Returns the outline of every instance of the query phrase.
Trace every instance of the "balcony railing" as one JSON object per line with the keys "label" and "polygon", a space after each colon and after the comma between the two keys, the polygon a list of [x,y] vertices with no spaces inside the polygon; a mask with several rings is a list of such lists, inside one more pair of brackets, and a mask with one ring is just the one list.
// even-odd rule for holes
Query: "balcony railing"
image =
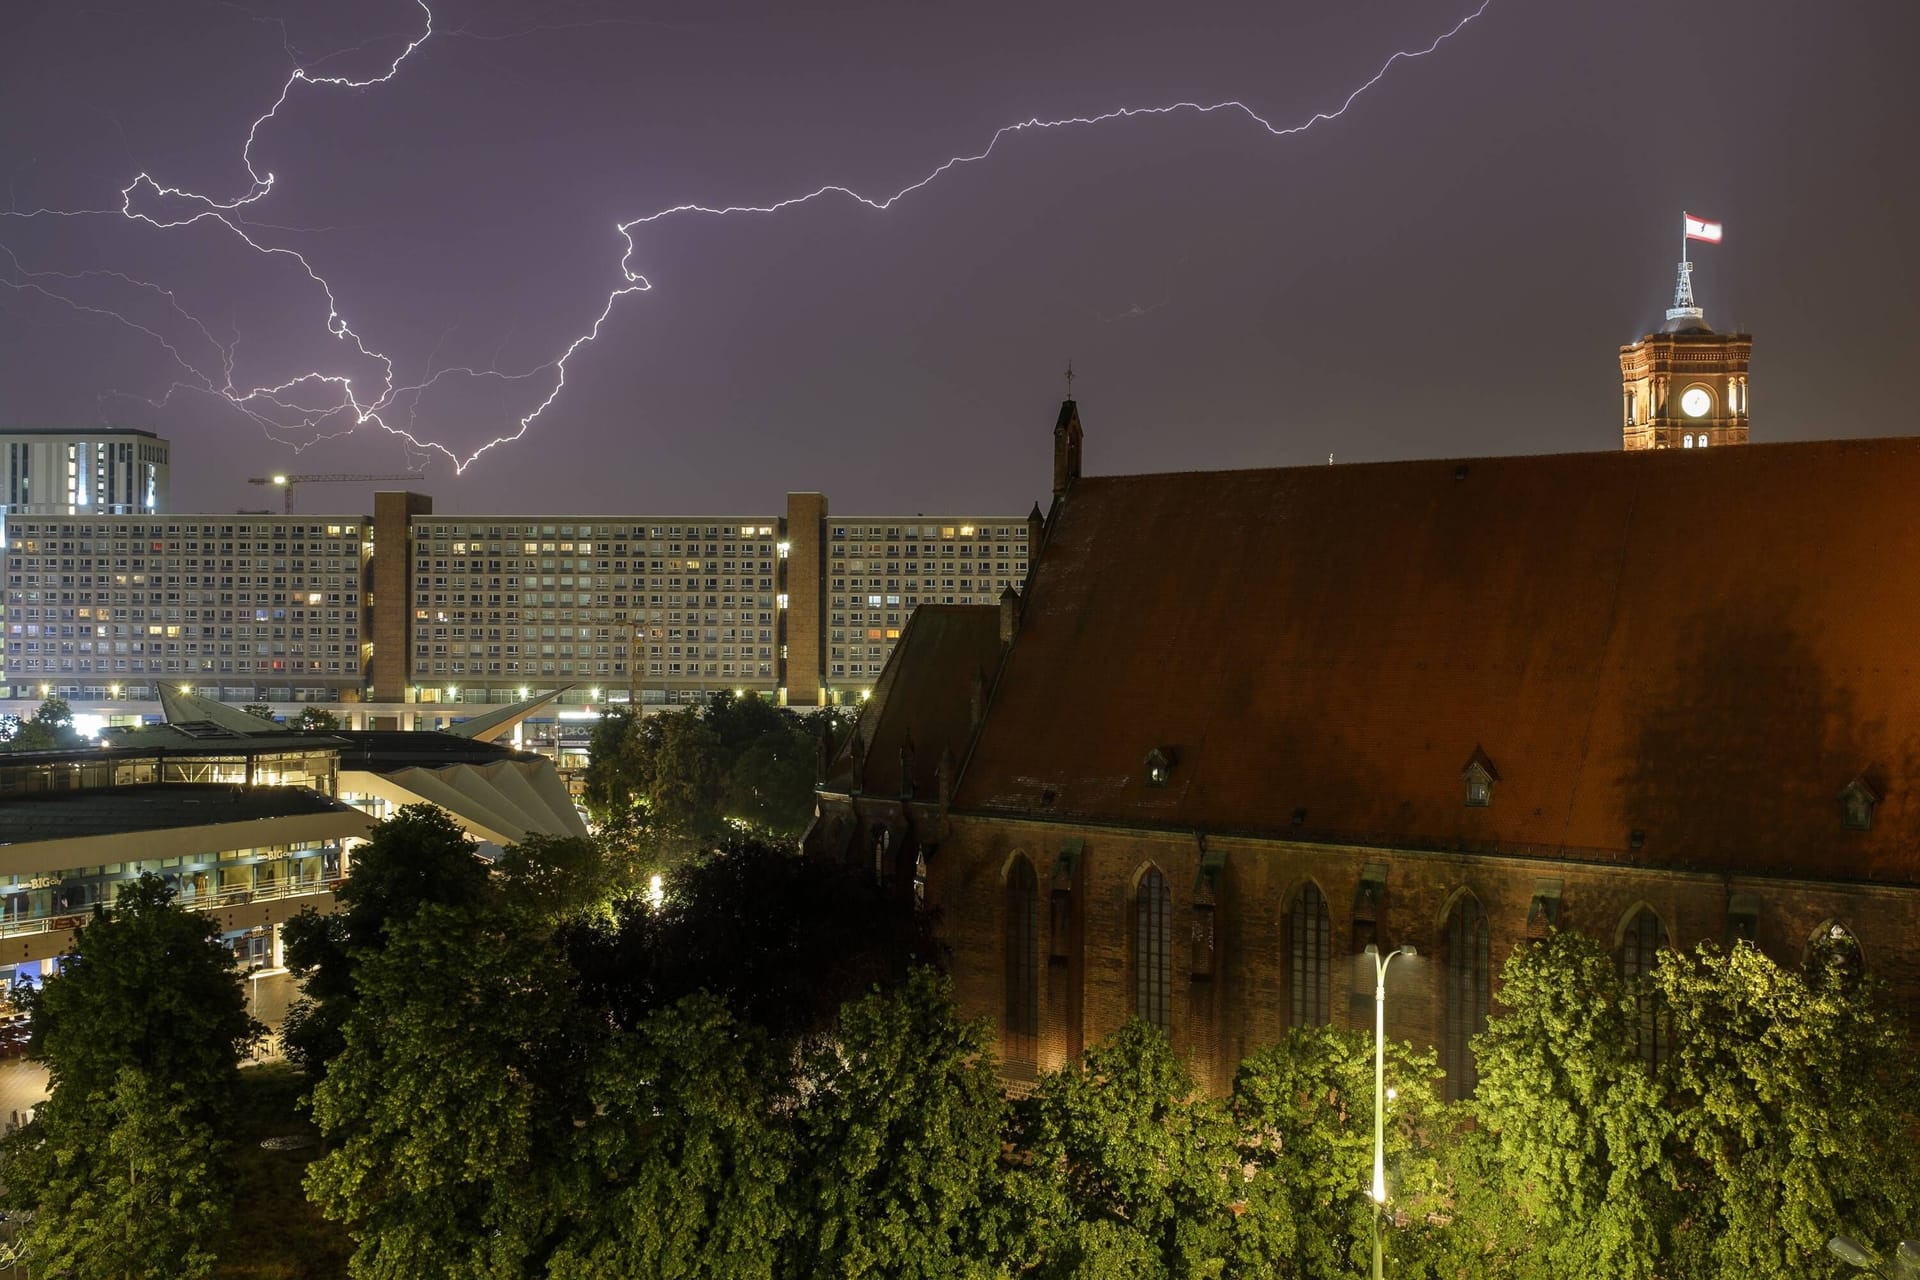
{"label": "balcony railing", "polygon": [[[208,894],[176,898],[177,903],[188,910],[207,912],[256,903],[308,896],[337,890],[344,882],[344,876],[323,879],[299,881],[285,880],[263,887],[223,890]],[[92,918],[90,907],[81,911],[34,917],[17,917],[10,914],[0,917],[0,939],[82,928]]]}

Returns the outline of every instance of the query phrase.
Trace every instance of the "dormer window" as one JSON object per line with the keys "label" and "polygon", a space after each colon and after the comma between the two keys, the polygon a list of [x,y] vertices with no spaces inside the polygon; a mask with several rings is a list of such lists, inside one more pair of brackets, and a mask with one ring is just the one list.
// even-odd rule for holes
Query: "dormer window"
{"label": "dormer window", "polygon": [[1865,831],[1871,828],[1873,813],[1879,799],[1878,795],[1863,778],[1855,778],[1839,795],[1845,829]]}
{"label": "dormer window", "polygon": [[1484,751],[1477,747],[1462,771],[1462,775],[1465,785],[1465,804],[1469,807],[1490,807],[1493,787],[1499,776]]}
{"label": "dormer window", "polygon": [[1149,752],[1144,760],[1145,782],[1148,787],[1167,787],[1171,774],[1172,762],[1170,750],[1157,747]]}

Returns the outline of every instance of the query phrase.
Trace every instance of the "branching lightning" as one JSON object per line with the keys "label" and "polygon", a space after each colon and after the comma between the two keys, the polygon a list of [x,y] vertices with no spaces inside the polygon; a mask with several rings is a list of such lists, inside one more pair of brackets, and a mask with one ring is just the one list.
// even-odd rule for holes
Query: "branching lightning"
{"label": "branching lightning", "polygon": [[[1486,12],[1493,0],[1486,0],[1424,46],[1395,51],[1333,109],[1316,112],[1298,123],[1280,126],[1239,100],[1117,108],[1091,115],[1025,120],[1000,127],[978,151],[948,157],[916,181],[880,197],[835,182],[764,204],[679,204],[615,224],[624,249],[617,263],[621,281],[611,288],[590,325],[545,363],[514,373],[462,365],[437,368],[420,382],[400,383],[391,357],[371,347],[347,320],[332,286],[299,250],[265,241],[264,231],[283,229],[246,215],[275,189],[275,174],[257,168],[254,153],[260,135],[301,87],[360,90],[388,83],[436,32],[428,0],[416,0],[423,26],[380,73],[362,78],[317,74],[303,66],[292,70],[269,108],[252,121],[240,154],[249,181],[245,192],[227,201],[162,183],[144,170],[120,190],[117,208],[0,210],[0,219],[118,216],[164,232],[211,221],[259,256],[288,259],[319,291],[326,305],[325,330],[381,371],[369,394],[349,374],[310,370],[273,386],[238,387],[234,382],[236,336],[224,342],[165,287],[115,271],[57,272],[28,270],[2,245],[12,270],[0,275],[0,285],[46,298],[81,313],[107,317],[153,339],[182,372],[156,406],[183,390],[217,396],[296,451],[313,442],[372,425],[401,439],[409,449],[446,456],[459,474],[496,447],[518,441],[563,393],[572,356],[597,340],[621,298],[653,288],[633,266],[636,230],[682,214],[727,217],[771,214],[834,196],[882,213],[955,170],[987,161],[1006,138],[1029,132],[1087,128],[1129,119],[1184,114],[1238,116],[1275,138],[1286,138],[1338,119],[1400,63],[1430,56]],[[419,398],[442,380],[449,377],[552,382],[540,402],[511,428],[466,453],[420,434],[415,419]],[[89,280],[107,279],[163,301],[172,315],[217,354],[218,373],[181,351],[188,339],[170,337],[120,311],[78,300],[62,290]],[[289,441],[282,433],[297,431],[307,438]],[[337,50],[321,62],[353,50]]]}

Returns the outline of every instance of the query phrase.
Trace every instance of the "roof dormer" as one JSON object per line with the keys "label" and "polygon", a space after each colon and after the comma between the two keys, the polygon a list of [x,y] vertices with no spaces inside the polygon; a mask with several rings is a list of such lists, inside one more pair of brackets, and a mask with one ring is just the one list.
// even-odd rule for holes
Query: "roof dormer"
{"label": "roof dormer", "polygon": [[1173,749],[1156,746],[1148,752],[1143,762],[1145,784],[1150,787],[1165,787],[1169,784],[1173,762]]}
{"label": "roof dormer", "polygon": [[1843,825],[1848,830],[1866,831],[1871,828],[1874,811],[1880,798],[1864,777],[1855,777],[1839,794]]}
{"label": "roof dormer", "polygon": [[1477,746],[1462,771],[1465,788],[1465,803],[1467,807],[1489,807],[1495,783],[1499,780],[1499,774],[1482,748]]}

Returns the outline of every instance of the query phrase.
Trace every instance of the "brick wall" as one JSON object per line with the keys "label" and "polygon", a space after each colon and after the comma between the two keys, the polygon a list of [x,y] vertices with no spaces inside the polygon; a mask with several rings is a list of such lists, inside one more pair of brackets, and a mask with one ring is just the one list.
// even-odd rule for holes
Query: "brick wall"
{"label": "brick wall", "polygon": [[[1920,989],[1920,890],[1889,885],[1760,879],[1469,854],[1391,851],[1246,840],[1106,829],[952,815],[948,833],[929,864],[928,901],[939,916],[959,998],[967,1014],[999,1019],[1004,1008],[1006,872],[1016,854],[1032,859],[1040,889],[1041,1029],[1036,1067],[1049,1070],[1116,1029],[1134,1012],[1133,901],[1137,876],[1149,861],[1167,877],[1172,897],[1172,1036],[1210,1088],[1225,1091],[1240,1060],[1285,1034],[1289,1005],[1286,918],[1293,896],[1311,879],[1328,900],[1332,943],[1332,1022],[1364,1029],[1373,1024],[1372,967],[1358,953],[1371,940],[1386,950],[1412,943],[1422,953],[1417,961],[1395,960],[1389,976],[1387,1034],[1437,1048],[1445,1031],[1445,924],[1463,894],[1472,893],[1489,922],[1495,1000],[1501,967],[1514,948],[1546,927],[1527,918],[1542,881],[1558,881],[1562,926],[1581,930],[1615,949],[1628,916],[1643,905],[1655,912],[1675,947],[1728,941],[1731,899],[1748,895],[1757,903],[1758,945],[1781,964],[1798,964],[1814,930],[1829,921],[1845,925],[1859,940],[1868,969],[1910,1003]],[[1196,886],[1207,851],[1225,859],[1212,913],[1211,975],[1205,947],[1192,945],[1193,927],[1207,919],[1205,890]],[[1357,901],[1368,864],[1386,867],[1385,889],[1374,912]],[[1063,849],[1080,842],[1071,877],[1056,877]]]}

